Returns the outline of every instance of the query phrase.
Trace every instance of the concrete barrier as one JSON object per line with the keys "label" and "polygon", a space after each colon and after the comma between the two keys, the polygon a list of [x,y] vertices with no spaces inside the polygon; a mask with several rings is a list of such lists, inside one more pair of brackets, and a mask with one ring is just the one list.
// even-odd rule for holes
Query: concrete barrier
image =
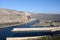
{"label": "concrete barrier", "polygon": [[36,39],[44,37],[47,37],[45,36],[36,36],[34,37],[7,37],[6,40],[25,40],[32,39]]}
{"label": "concrete barrier", "polygon": [[11,31],[16,32],[25,31],[23,32],[28,31],[53,31],[51,32],[60,30],[60,27],[46,27],[44,28],[15,28],[12,30]]}

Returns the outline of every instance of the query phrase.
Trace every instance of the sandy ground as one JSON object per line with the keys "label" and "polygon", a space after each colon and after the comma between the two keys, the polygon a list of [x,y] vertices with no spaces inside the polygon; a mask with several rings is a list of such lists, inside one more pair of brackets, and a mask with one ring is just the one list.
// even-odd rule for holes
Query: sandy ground
{"label": "sandy ground", "polygon": [[0,28],[11,27],[12,26],[21,25],[25,23],[14,22],[12,23],[8,23],[0,24]]}
{"label": "sandy ground", "polygon": [[7,37],[6,40],[25,40],[32,39],[36,39],[44,37],[47,37],[45,36],[35,36],[33,37]]}
{"label": "sandy ground", "polygon": [[[50,26],[50,23],[40,22],[41,23],[37,23],[31,26]],[[60,26],[60,22],[53,22],[51,23],[55,26],[59,25],[57,26]]]}

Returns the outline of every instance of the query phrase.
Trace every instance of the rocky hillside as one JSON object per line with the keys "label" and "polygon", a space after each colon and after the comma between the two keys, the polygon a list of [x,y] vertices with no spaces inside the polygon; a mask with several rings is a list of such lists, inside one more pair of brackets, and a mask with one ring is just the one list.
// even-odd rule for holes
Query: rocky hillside
{"label": "rocky hillside", "polygon": [[33,18],[44,20],[55,20],[60,21],[60,14],[42,14],[38,13],[40,14],[36,13],[38,14],[26,12],[22,11],[18,11],[9,9],[6,9],[0,8],[0,25],[1,23],[5,23],[18,22],[28,22],[28,20],[27,16],[29,16]]}
{"label": "rocky hillside", "polygon": [[21,11],[19,11],[8,9],[4,9],[0,8],[0,28],[4,27],[8,25],[9,26],[19,24],[20,26],[20,23],[24,23],[28,22],[30,17],[33,18],[41,20],[48,20],[51,21],[49,20],[56,21],[60,21],[60,14],[44,14],[38,13],[40,14],[36,13],[37,14],[33,13]]}
{"label": "rocky hillside", "polygon": [[27,12],[19,11],[8,9],[4,9],[0,8],[0,25],[1,23],[5,23],[18,22],[27,22],[28,20],[26,16],[31,15]]}

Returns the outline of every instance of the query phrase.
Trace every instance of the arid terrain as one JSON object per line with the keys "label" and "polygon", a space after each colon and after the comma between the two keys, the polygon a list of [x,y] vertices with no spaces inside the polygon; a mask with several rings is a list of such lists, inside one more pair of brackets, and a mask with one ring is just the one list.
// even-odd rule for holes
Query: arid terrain
{"label": "arid terrain", "polygon": [[[26,16],[30,16],[33,20],[34,17],[34,19],[38,19],[39,21],[43,20],[44,21],[48,20],[46,21],[60,21],[60,14],[45,14],[39,13],[35,14],[30,12],[18,11],[10,9],[6,9],[0,8],[0,25],[1,27],[5,26],[10,25],[22,24],[28,22],[29,20],[27,19],[30,19]],[[46,23],[42,22],[38,24],[35,25],[39,26],[46,25],[50,25],[50,23]],[[60,22],[53,22],[53,24],[60,25]]]}
{"label": "arid terrain", "polygon": [[29,13],[27,12],[19,11],[8,9],[6,9],[0,8],[0,27],[6,26],[8,25],[12,25],[16,24],[14,25],[18,24],[19,24],[19,25],[23,23],[28,22],[27,15],[29,15]]}
{"label": "arid terrain", "polygon": [[60,14],[46,14],[48,13],[44,14],[42,13],[38,13],[36,14],[32,14],[32,17],[37,19],[44,20],[49,20],[56,21],[60,21]]}
{"label": "arid terrain", "polygon": [[[12,10],[12,9],[3,9],[3,8],[0,8],[0,32],[1,32],[0,40],[2,38],[3,39],[4,38],[4,39],[7,38],[8,36],[16,36],[14,35],[15,33],[14,34],[11,31],[12,29],[14,29],[14,28],[19,28],[22,27],[25,28],[26,27],[26,28],[29,28],[29,27],[45,27],[46,26],[46,27],[60,27],[60,14],[40,14],[40,13],[36,13],[36,14],[30,12],[24,12],[24,11],[16,11],[16,10]],[[57,37],[52,36],[52,37],[47,37],[45,39],[47,38],[48,39],[52,38],[52,39],[57,38]],[[58,40],[60,38],[60,36],[58,36]],[[16,34],[17,36],[21,36],[21,35],[18,35]],[[36,40],[40,40],[40,38],[37,39]],[[21,25],[22,23],[23,25]],[[32,38],[31,40],[33,40]],[[28,34],[30,35],[29,33]],[[24,36],[25,34],[23,35]],[[27,39],[30,40],[30,39]],[[5,34],[3,35],[3,34]],[[8,35],[8,34],[10,34]],[[36,35],[34,34],[34,35]],[[4,35],[6,35],[4,36]],[[43,38],[42,39],[43,40]],[[18,26],[19,25],[19,26]],[[13,27],[12,27],[13,26]],[[59,32],[58,33],[59,33]],[[12,35],[13,34],[13,35]],[[33,34],[32,35],[33,35]],[[59,34],[60,35],[60,34]],[[27,35],[26,35],[27,36]],[[35,40],[35,39],[34,39]]]}

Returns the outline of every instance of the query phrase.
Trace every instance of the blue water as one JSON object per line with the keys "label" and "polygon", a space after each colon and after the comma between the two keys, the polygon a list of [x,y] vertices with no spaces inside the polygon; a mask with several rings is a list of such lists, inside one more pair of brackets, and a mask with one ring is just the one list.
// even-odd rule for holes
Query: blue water
{"label": "blue water", "polygon": [[[31,32],[18,32],[18,33],[10,31],[14,29],[12,28],[32,28],[30,27],[35,28],[30,25],[32,25],[38,22],[36,21],[34,21],[32,22],[21,25],[13,26],[4,28],[0,28],[0,40],[5,40],[7,36],[8,37],[23,37],[34,36],[38,36],[51,35],[60,33],[60,31],[54,32],[46,32],[48,31],[44,32],[42,31],[40,32],[41,31]],[[40,25],[39,27],[41,28]],[[43,28],[44,28],[44,27],[43,26]]]}

